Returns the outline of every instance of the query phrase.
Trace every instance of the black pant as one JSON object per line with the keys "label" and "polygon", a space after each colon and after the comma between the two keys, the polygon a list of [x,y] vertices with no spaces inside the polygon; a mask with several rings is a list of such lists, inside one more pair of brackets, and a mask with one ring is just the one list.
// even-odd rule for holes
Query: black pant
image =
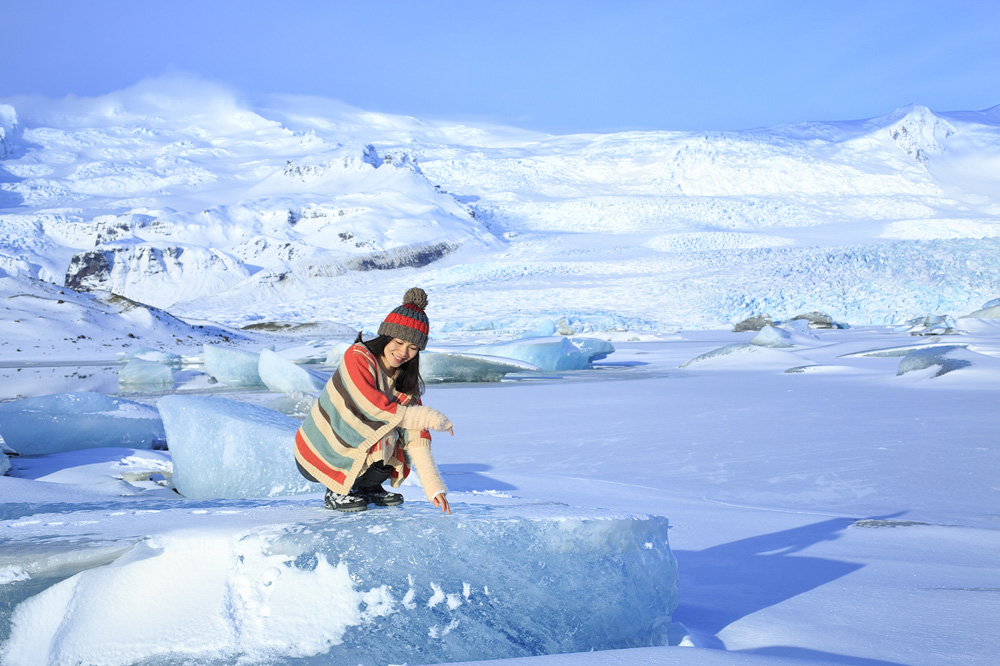
{"label": "black pant", "polygon": [[[381,462],[377,462],[373,464],[358,477],[355,482],[352,490],[358,490],[369,489],[381,486],[391,475],[391,466]],[[296,458],[296,464],[299,471],[303,477],[312,482],[319,482],[314,476],[305,469]]]}

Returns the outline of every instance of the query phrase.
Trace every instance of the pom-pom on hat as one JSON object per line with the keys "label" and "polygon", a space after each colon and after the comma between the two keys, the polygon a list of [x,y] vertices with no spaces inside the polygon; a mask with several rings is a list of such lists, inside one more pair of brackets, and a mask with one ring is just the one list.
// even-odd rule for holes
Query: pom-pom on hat
{"label": "pom-pom on hat", "polygon": [[396,308],[387,316],[378,329],[378,334],[400,339],[415,345],[422,351],[426,346],[428,338],[429,324],[425,311],[428,302],[426,292],[422,289],[415,287],[408,289],[404,296],[402,305]]}

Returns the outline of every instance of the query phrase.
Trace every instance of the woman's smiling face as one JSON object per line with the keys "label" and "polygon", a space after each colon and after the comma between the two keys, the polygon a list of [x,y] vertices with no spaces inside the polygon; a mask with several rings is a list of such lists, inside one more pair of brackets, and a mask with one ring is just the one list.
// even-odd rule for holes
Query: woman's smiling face
{"label": "woman's smiling face", "polygon": [[419,349],[416,345],[400,339],[395,338],[385,346],[382,357],[382,361],[387,368],[395,370],[418,355]]}

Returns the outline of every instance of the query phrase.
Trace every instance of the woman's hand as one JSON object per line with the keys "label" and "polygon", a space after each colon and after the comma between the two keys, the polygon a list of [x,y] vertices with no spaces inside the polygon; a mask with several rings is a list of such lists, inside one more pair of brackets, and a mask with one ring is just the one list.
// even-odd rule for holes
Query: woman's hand
{"label": "woman's hand", "polygon": [[445,415],[438,411],[426,406],[415,405],[407,407],[400,424],[404,429],[423,430],[452,431],[453,425]]}
{"label": "woman's hand", "polygon": [[443,514],[451,514],[450,507],[446,495],[442,494],[438,494],[432,499],[432,503],[437,507],[441,509]]}

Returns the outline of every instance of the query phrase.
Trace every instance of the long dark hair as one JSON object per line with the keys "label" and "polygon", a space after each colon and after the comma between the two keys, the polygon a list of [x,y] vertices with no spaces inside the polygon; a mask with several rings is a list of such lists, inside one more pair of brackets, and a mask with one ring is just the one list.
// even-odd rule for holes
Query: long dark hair
{"label": "long dark hair", "polygon": [[[425,385],[420,375],[419,362],[419,352],[412,359],[398,367],[395,377],[395,387],[397,391],[408,394],[414,398],[424,393]],[[381,360],[384,350],[388,343],[395,339],[393,336],[381,335],[367,341],[362,341],[362,335],[359,331],[355,343],[362,343],[377,359]]]}

